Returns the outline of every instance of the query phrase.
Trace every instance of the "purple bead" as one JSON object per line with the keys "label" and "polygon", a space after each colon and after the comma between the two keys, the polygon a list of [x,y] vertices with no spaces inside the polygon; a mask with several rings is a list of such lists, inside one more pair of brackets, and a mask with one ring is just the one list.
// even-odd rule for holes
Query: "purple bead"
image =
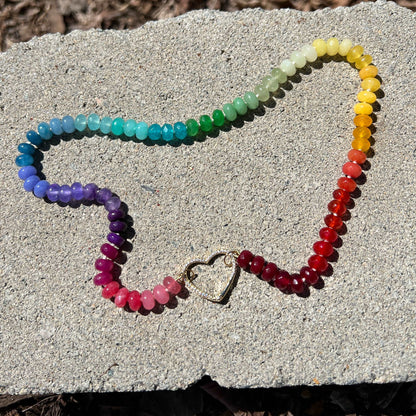
{"label": "purple bead", "polygon": [[69,185],[62,185],[59,192],[59,201],[66,203],[70,202],[72,198],[72,193],[71,189]]}
{"label": "purple bead", "polygon": [[96,194],[96,199],[97,203],[101,204],[105,204],[112,196],[113,195],[111,191],[107,188],[101,188]]}
{"label": "purple bead", "polygon": [[79,201],[83,199],[84,197],[83,188],[81,184],[82,183],[76,182],[74,183],[73,183],[71,187],[72,195],[73,199]]}
{"label": "purple bead", "polygon": [[19,178],[23,180],[27,179],[30,176],[36,175],[37,171],[35,167],[31,165],[29,165],[21,168],[18,173]]}
{"label": "purple bead", "polygon": [[96,191],[98,190],[98,186],[96,184],[92,183],[85,185],[83,190],[84,198],[84,199],[92,201],[95,199]]}
{"label": "purple bead", "polygon": [[112,196],[112,197],[108,199],[105,203],[105,208],[107,211],[111,211],[116,210],[120,207],[121,203],[120,199],[118,197]]}
{"label": "purple bead", "polygon": [[119,220],[110,222],[109,228],[111,232],[115,232],[115,233],[124,231],[127,227],[126,223],[122,221],[117,221]]}
{"label": "purple bead", "polygon": [[116,221],[116,220],[124,218],[125,214],[123,210],[119,209],[115,209],[117,210],[112,210],[108,213],[107,217],[110,222]]}
{"label": "purple bead", "polygon": [[119,235],[114,233],[109,233],[107,236],[107,240],[111,243],[118,247],[121,247],[124,243],[125,241],[126,240]]}
{"label": "purple bead", "polygon": [[52,202],[55,202],[59,200],[59,198],[60,186],[57,184],[53,184],[51,185],[50,185],[46,192],[46,195],[48,199]]}
{"label": "purple bead", "polygon": [[35,186],[40,180],[40,178],[36,175],[31,175],[25,180],[24,185],[24,189],[27,191],[33,191],[33,190]]}

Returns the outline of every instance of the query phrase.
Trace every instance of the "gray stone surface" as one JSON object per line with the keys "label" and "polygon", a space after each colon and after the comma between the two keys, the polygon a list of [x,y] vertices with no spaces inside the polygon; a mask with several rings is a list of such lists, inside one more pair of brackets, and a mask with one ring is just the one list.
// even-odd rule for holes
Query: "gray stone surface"
{"label": "gray stone surface", "polygon": [[[281,385],[407,381],[416,379],[415,305],[416,217],[416,123],[416,23],[415,14],[389,1],[314,12],[248,10],[233,14],[199,10],[178,18],[148,24],[136,30],[75,32],[66,36],[50,35],[19,45],[0,55],[1,216],[0,221],[0,393],[99,391],[129,391],[184,388],[207,374],[226,387],[276,387]],[[313,290],[308,298],[286,296],[243,271],[226,305],[209,303],[192,293],[175,308],[146,316],[124,312],[100,297],[100,290],[93,286],[94,262],[105,239],[107,223],[102,206],[59,207],[24,193],[13,161],[26,131],[53,117],[83,112],[162,123],[198,117],[241,95],[302,44],[330,36],[348,37],[363,45],[378,66],[383,83],[371,168],[350,216],[334,270],[322,290]],[[43,170],[48,180],[60,183],[91,182],[110,187],[127,203],[135,232],[121,278],[128,288],[149,289],[193,258],[206,256],[220,248],[248,248],[294,273],[309,257],[350,144],[355,96],[359,89],[359,77],[349,65],[333,61],[300,74],[261,114],[193,145],[153,146],[95,136],[60,142],[44,154]]]}

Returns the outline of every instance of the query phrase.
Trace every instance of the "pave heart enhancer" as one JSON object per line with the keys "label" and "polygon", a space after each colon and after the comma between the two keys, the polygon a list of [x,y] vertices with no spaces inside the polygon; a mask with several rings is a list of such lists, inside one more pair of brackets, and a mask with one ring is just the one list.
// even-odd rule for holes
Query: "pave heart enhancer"
{"label": "pave heart enhancer", "polygon": [[[370,146],[373,105],[377,98],[375,93],[380,87],[377,67],[372,64],[372,56],[363,54],[363,48],[359,45],[354,46],[349,38],[340,42],[335,37],[325,41],[317,38],[311,45],[304,45],[300,50],[293,53],[268,75],[251,91],[218,109],[213,111],[212,116],[202,115],[198,122],[191,118],[184,123],[157,125],[118,118],[100,117],[96,114],[85,115],[79,114],[75,119],[70,116],[54,118],[48,123],[41,122],[36,131],[30,130],[26,135],[29,143],[20,143],[17,150],[21,153],[16,159],[16,164],[21,168],[18,175],[24,182],[24,190],[33,192],[37,198],[47,198],[50,202],[71,203],[75,201],[91,201],[105,206],[110,224],[106,243],[101,246],[102,257],[94,265],[99,272],[94,278],[94,284],[103,287],[101,296],[113,300],[117,307],[125,307],[132,311],[150,311],[158,305],[165,305],[182,292],[185,279],[192,289],[208,300],[220,302],[231,289],[239,267],[256,275],[285,293],[304,293],[308,287],[316,285],[329,266],[328,261],[334,253],[333,247],[344,224],[343,220],[350,203],[350,195],[356,190],[356,179],[362,175],[362,166],[365,162]],[[199,134],[204,134],[221,127],[258,108],[261,102],[265,102],[301,68],[325,55],[331,57],[338,56],[359,70],[362,91],[357,94],[358,103],[353,106],[355,112],[352,148],[348,153],[348,160],[342,167],[342,175],[337,182],[338,188],[333,193],[333,199],[328,205],[329,214],[324,218],[325,226],[319,232],[320,240],[313,244],[314,253],[308,260],[308,266],[303,267],[298,274],[290,274],[262,257],[245,250],[238,253],[234,251],[215,252],[207,261],[197,260],[188,263],[177,279],[168,276],[152,290],[130,291],[120,283],[114,272],[114,265],[118,263],[125,241],[126,220],[120,199],[107,188],[100,188],[92,183],[83,186],[78,182],[68,185],[51,184],[40,178],[40,155],[46,144],[52,137],[82,132],[97,132],[114,137],[122,136],[157,142],[164,142],[190,140]],[[218,256],[223,256],[230,273],[223,288],[214,293],[199,289],[194,282],[193,269],[196,265],[206,264]]]}

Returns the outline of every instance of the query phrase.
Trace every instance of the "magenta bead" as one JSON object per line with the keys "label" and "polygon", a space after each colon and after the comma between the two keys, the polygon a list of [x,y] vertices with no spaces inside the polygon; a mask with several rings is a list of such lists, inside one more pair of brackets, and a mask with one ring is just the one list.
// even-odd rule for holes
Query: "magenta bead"
{"label": "magenta bead", "polygon": [[113,277],[111,273],[107,272],[101,272],[94,277],[93,281],[95,285],[100,286],[106,285],[113,281]]}
{"label": "magenta bead", "polygon": [[127,288],[123,287],[118,290],[118,291],[115,295],[114,302],[116,306],[122,308],[126,305],[127,301],[127,296],[128,298],[129,291]]}
{"label": "magenta bead", "polygon": [[144,290],[141,294],[141,301],[144,309],[148,310],[148,311],[152,310],[155,306],[155,300],[151,291],[149,290]]}
{"label": "magenta bead", "polygon": [[95,268],[100,271],[106,272],[110,272],[113,268],[114,267],[114,263],[110,260],[106,259],[97,259],[95,263]]}
{"label": "magenta bead", "polygon": [[140,293],[139,292],[134,290],[130,292],[127,298],[127,301],[129,305],[129,307],[132,311],[136,311],[139,310],[142,304],[140,297]]}
{"label": "magenta bead", "polygon": [[159,304],[164,305],[169,302],[170,297],[168,292],[165,286],[159,284],[158,286],[157,284],[153,290],[153,295],[155,299]]}
{"label": "magenta bead", "polygon": [[163,281],[163,285],[165,286],[169,293],[170,293],[175,296],[180,293],[182,289],[182,285],[173,278],[174,277],[166,276]]}
{"label": "magenta bead", "polygon": [[112,260],[116,259],[118,257],[119,253],[118,249],[111,245],[107,243],[104,243],[101,247],[101,253],[107,257]]}

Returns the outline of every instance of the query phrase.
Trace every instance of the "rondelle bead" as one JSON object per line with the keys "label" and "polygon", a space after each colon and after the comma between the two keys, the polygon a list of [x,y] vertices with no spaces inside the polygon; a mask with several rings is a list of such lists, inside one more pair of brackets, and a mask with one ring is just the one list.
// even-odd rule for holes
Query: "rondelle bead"
{"label": "rondelle bead", "polygon": [[71,189],[69,185],[63,185],[60,187],[59,194],[59,201],[65,203],[67,203],[71,201],[72,197],[72,193]]}
{"label": "rondelle bead", "polygon": [[97,191],[95,195],[95,198],[98,204],[102,204],[104,205],[112,196],[113,195],[110,189],[106,188],[102,188]]}
{"label": "rondelle bead", "polygon": [[254,274],[258,275],[262,272],[265,262],[264,258],[261,256],[254,256],[251,262],[250,268],[250,272]]}
{"label": "rondelle bead", "polygon": [[359,77],[363,80],[367,78],[374,78],[376,77],[378,73],[378,69],[377,67],[373,65],[368,65],[370,66],[365,67],[359,71]]}
{"label": "rondelle bead", "polygon": [[90,184],[85,185],[83,189],[83,191],[84,199],[87,200],[91,201],[95,200],[97,191],[98,191],[98,187],[97,185],[93,183],[88,183]]}
{"label": "rondelle bead", "polygon": [[377,91],[380,87],[381,86],[380,81],[376,78],[365,78],[361,83],[361,88],[368,91],[373,92]]}
{"label": "rondelle bead", "polygon": [[352,148],[358,150],[363,151],[361,152],[366,152],[370,149],[371,145],[370,141],[366,139],[354,139],[351,144]]}
{"label": "rondelle bead", "polygon": [[318,57],[321,57],[325,55],[327,51],[327,47],[326,42],[322,39],[315,39],[312,44],[312,45],[315,49]]}
{"label": "rondelle bead", "polygon": [[101,133],[105,134],[109,134],[111,132],[112,118],[108,117],[103,117],[100,122],[100,128]]}
{"label": "rondelle bead", "polygon": [[331,243],[324,241],[318,241],[313,244],[313,249],[315,253],[324,257],[328,257],[332,255],[333,253],[333,247]]}
{"label": "rondelle bead", "polygon": [[[119,117],[118,117],[114,119],[111,126],[111,132],[116,136],[120,136],[123,134],[124,130],[124,125],[125,123],[123,119]],[[160,133],[161,131],[160,127],[159,125]]]}
{"label": "rondelle bead", "polygon": [[277,91],[279,87],[279,83],[278,80],[270,75],[268,75],[262,79],[262,83],[263,85],[268,91],[273,93],[273,92]]}
{"label": "rondelle bead", "polygon": [[137,311],[141,308],[142,304],[139,291],[134,290],[132,291],[130,291],[127,298],[127,302],[129,307],[131,311]]}
{"label": "rondelle bead", "polygon": [[147,123],[146,123],[142,121],[142,122],[137,123],[136,128],[136,138],[140,140],[146,140],[148,136],[148,127]]}
{"label": "rondelle bead", "polygon": [[338,239],[338,235],[336,231],[333,229],[328,227],[324,227],[319,231],[319,235],[322,240],[325,240],[331,243],[333,243]]}
{"label": "rondelle bead", "polygon": [[290,286],[291,281],[290,276],[288,272],[283,270],[279,270],[276,275],[273,281],[274,286],[280,290],[282,291],[286,291]]}
{"label": "rondelle bead", "polygon": [[115,221],[121,219],[125,217],[125,214],[123,210],[121,209],[115,209],[117,210],[113,210],[109,211],[107,217],[110,222]]}
{"label": "rondelle bead", "polygon": [[338,230],[342,228],[343,224],[343,222],[341,218],[340,217],[333,214],[328,214],[330,215],[325,216],[324,221],[327,226],[334,229],[334,230]]}
{"label": "rondelle bead", "polygon": [[236,261],[237,261],[238,266],[243,269],[245,269],[249,267],[250,263],[254,256],[249,250],[243,250],[239,255]]}
{"label": "rondelle bead", "polygon": [[174,137],[174,133],[173,126],[170,124],[164,124],[162,127],[162,139],[167,142],[168,142],[172,141]]}
{"label": "rondelle bead", "polygon": [[357,114],[361,114],[368,115],[372,114],[373,110],[373,109],[372,105],[364,102],[360,102],[360,103],[355,104],[353,108],[355,113]]}
{"label": "rondelle bead", "polygon": [[231,103],[228,103],[223,106],[223,112],[225,116],[226,119],[231,122],[237,119],[237,112],[234,107]]}
{"label": "rondelle bead", "polygon": [[202,115],[200,118],[200,125],[201,131],[206,132],[208,132],[212,130],[212,126],[213,126],[211,118],[207,115]]}
{"label": "rondelle bead", "polygon": [[123,221],[115,220],[117,221],[114,221],[110,222],[109,226],[109,230],[114,233],[117,233],[125,231],[127,227],[127,224]]}
{"label": "rondelle bead", "polygon": [[168,292],[174,296],[178,295],[181,291],[182,289],[182,285],[172,277],[170,276],[168,276],[164,278],[163,283]]}
{"label": "rondelle bead", "polygon": [[344,174],[353,178],[357,178],[361,175],[362,171],[362,168],[356,163],[350,162],[346,162],[343,166],[342,171]]}
{"label": "rondelle bead", "polygon": [[367,127],[357,127],[353,130],[353,134],[354,138],[359,139],[369,139],[371,136],[371,132],[369,128]]}
{"label": "rondelle bead", "polygon": [[20,168],[18,172],[18,177],[22,180],[24,180],[28,178],[29,176],[36,175],[37,171],[35,167],[31,165],[27,165]]}
{"label": "rondelle bead", "polygon": [[246,92],[244,95],[243,99],[247,105],[247,106],[250,110],[254,110],[258,108],[259,104],[259,101],[254,92]]}
{"label": "rondelle bead", "polygon": [[40,146],[42,144],[43,140],[40,135],[36,132],[32,130],[31,130],[26,133],[26,137],[30,143],[31,143],[36,146]]}
{"label": "rondelle bead", "polygon": [[347,204],[350,200],[350,193],[342,189],[336,189],[333,193],[333,197],[334,199],[342,202],[345,204]]}
{"label": "rondelle bead", "polygon": [[271,72],[271,76],[276,79],[279,83],[279,84],[283,84],[287,82],[287,75],[282,69],[278,68],[274,68]]}
{"label": "rondelle bead", "polygon": [[113,277],[111,273],[107,272],[101,272],[94,277],[93,281],[95,285],[100,286],[106,285],[113,281]]}
{"label": "rondelle bead", "polygon": [[111,272],[114,266],[113,260],[105,259],[100,258],[95,261],[95,268],[100,271],[105,272]]}
{"label": "rondelle bead", "polygon": [[374,103],[377,99],[377,95],[372,92],[363,90],[364,91],[360,91],[357,95],[357,99],[362,102],[366,102],[370,104]]}
{"label": "rondelle bead", "polygon": [[290,61],[294,64],[296,68],[303,68],[306,64],[306,60],[305,56],[300,52],[302,51],[294,51],[290,56]]}
{"label": "rondelle bead", "polygon": [[25,154],[33,155],[35,153],[36,149],[34,146],[28,143],[20,143],[17,149],[20,153]]}
{"label": "rondelle bead", "polygon": [[49,124],[43,122],[38,125],[38,132],[42,139],[45,140],[49,140],[51,139],[53,135],[51,130]]}
{"label": "rondelle bead", "polygon": [[87,126],[87,119],[85,115],[81,114],[80,114],[76,116],[75,121],[75,126],[76,130],[81,132],[85,130]]}
{"label": "rondelle bead", "polygon": [[143,308],[149,311],[153,309],[155,306],[155,300],[151,291],[149,290],[144,290],[141,294],[141,300]]}
{"label": "rondelle bead", "polygon": [[372,62],[372,58],[371,55],[363,55],[355,61],[355,67],[359,70],[360,70],[368,66]]}
{"label": "rondelle bead", "polygon": [[337,38],[333,37],[334,38],[329,38],[326,43],[327,45],[327,55],[330,56],[335,56],[339,51],[339,42]]}
{"label": "rondelle bead", "polygon": [[199,125],[197,121],[193,119],[188,119],[185,124],[186,124],[187,131],[187,135],[190,137],[194,137],[198,134],[199,130]]}
{"label": "rondelle bead", "polygon": [[107,257],[112,260],[116,259],[119,255],[119,250],[113,246],[107,243],[104,243],[101,247],[100,252]]}
{"label": "rondelle bead", "polygon": [[350,193],[353,192],[356,188],[356,183],[353,179],[344,177],[340,177],[342,178],[339,178],[337,184],[339,188],[344,190]]}
{"label": "rondelle bead", "polygon": [[121,201],[118,197],[114,196],[111,196],[104,204],[104,206],[107,211],[112,211],[117,210],[119,209],[121,205]]}
{"label": "rondelle bead", "polygon": [[47,198],[52,202],[57,202],[59,199],[60,187],[59,185],[55,183],[56,184],[51,184],[47,190],[46,193]]}
{"label": "rondelle bead", "polygon": [[361,45],[357,45],[352,48],[349,51],[347,55],[347,61],[350,63],[355,63],[355,61],[359,58],[360,58],[364,51],[363,47]]}
{"label": "rondelle bead", "polygon": [[214,110],[212,115],[213,123],[215,126],[219,127],[223,126],[225,122],[225,118],[224,114],[221,110],[217,109],[215,110]]}
{"label": "rondelle bead", "polygon": [[61,135],[63,134],[63,130],[61,122],[61,120],[57,118],[54,118],[50,120],[49,125],[51,130],[54,135]]}
{"label": "rondelle bead", "polygon": [[269,262],[263,270],[261,274],[261,279],[265,281],[271,281],[276,275],[278,271],[276,264]]}
{"label": "rondelle bead", "polygon": [[309,267],[305,266],[300,271],[300,275],[305,281],[308,285],[315,285],[319,280],[319,276],[317,272],[313,270]]}
{"label": "rondelle bead", "polygon": [[39,180],[41,181],[37,182],[33,190],[34,195],[39,198],[44,198],[50,185],[48,181],[44,180]]}
{"label": "rondelle bead", "polygon": [[153,295],[155,299],[159,304],[164,305],[168,303],[170,298],[169,293],[166,288],[166,287],[160,284],[154,287],[153,291]]}
{"label": "rondelle bead", "polygon": [[354,117],[354,124],[358,127],[367,127],[371,126],[373,122],[372,118],[368,115],[361,114]]}
{"label": "rondelle bead", "polygon": [[312,62],[316,61],[317,57],[318,57],[317,53],[315,49],[312,45],[306,44],[307,45],[302,46],[301,51],[300,51],[305,57],[308,62]]}
{"label": "rondelle bead", "polygon": [[296,72],[296,67],[294,63],[290,60],[288,59],[286,59],[282,61],[280,65],[280,69],[288,76],[293,76]]}
{"label": "rondelle bead", "polygon": [[70,134],[75,132],[75,122],[72,116],[66,115],[68,116],[64,116],[61,121],[62,128],[65,133]]}
{"label": "rondelle bead", "polygon": [[97,131],[100,127],[100,118],[97,114],[93,113],[89,115],[87,119],[87,124],[90,131]]}
{"label": "rondelle bead", "polygon": [[36,184],[40,181],[40,178],[36,175],[31,175],[25,180],[23,186],[25,191],[32,192]]}
{"label": "rondelle bead", "polygon": [[320,273],[324,272],[328,267],[328,263],[326,259],[320,255],[312,255],[308,260],[308,266]]}
{"label": "rondelle bead", "polygon": [[302,277],[298,274],[293,274],[292,276],[291,274],[291,279],[290,286],[293,292],[299,294],[303,293],[305,289],[305,286],[303,282]]}
{"label": "rondelle bead", "polygon": [[72,198],[77,201],[83,200],[84,198],[84,193],[82,184],[78,182],[76,182],[71,185]]}
{"label": "rondelle bead", "polygon": [[149,126],[148,132],[148,136],[150,140],[155,141],[160,140],[162,133],[162,129],[160,125],[158,124],[153,124]]}
{"label": "rondelle bead", "polygon": [[115,296],[115,295],[118,291],[120,286],[118,282],[114,281],[112,281],[103,288],[102,293],[102,297],[106,299],[109,299]]}
{"label": "rondelle bead", "polygon": [[117,307],[122,308],[127,304],[127,298],[129,294],[129,290],[127,288],[123,287],[117,291],[117,292],[114,297],[114,303]]}
{"label": "rondelle bead", "polygon": [[366,157],[365,153],[355,149],[351,149],[348,153],[348,159],[353,162],[355,162],[361,165],[362,164],[366,161]]}
{"label": "rondelle bead", "polygon": [[254,92],[259,101],[264,102],[268,101],[270,97],[270,93],[269,92],[263,85],[258,85],[254,87]]}
{"label": "rondelle bead", "polygon": [[132,137],[135,135],[136,131],[136,126],[137,124],[135,120],[133,119],[129,119],[124,123],[123,128],[123,132],[126,137]]}
{"label": "rondelle bead", "polygon": [[176,122],[174,125],[174,134],[176,138],[180,140],[184,140],[187,136],[187,131],[186,126],[184,123],[180,122]]}
{"label": "rondelle bead", "polygon": [[338,200],[332,200],[332,201],[328,203],[328,210],[332,213],[337,215],[341,217],[341,216],[345,214],[346,210],[346,208],[345,204]]}
{"label": "rondelle bead", "polygon": [[248,109],[247,105],[242,98],[238,97],[234,99],[232,104],[236,111],[239,115],[244,115],[247,113]]}
{"label": "rondelle bead", "polygon": [[339,46],[339,50],[338,52],[340,56],[346,56],[351,48],[352,46],[352,41],[349,39],[343,39]]}
{"label": "rondelle bead", "polygon": [[17,156],[15,160],[16,165],[20,167],[32,165],[34,163],[34,159],[32,155],[28,154],[22,154],[18,156]]}
{"label": "rondelle bead", "polygon": [[107,240],[111,243],[118,247],[120,247],[125,243],[125,239],[119,235],[115,233],[109,233],[107,236]]}

